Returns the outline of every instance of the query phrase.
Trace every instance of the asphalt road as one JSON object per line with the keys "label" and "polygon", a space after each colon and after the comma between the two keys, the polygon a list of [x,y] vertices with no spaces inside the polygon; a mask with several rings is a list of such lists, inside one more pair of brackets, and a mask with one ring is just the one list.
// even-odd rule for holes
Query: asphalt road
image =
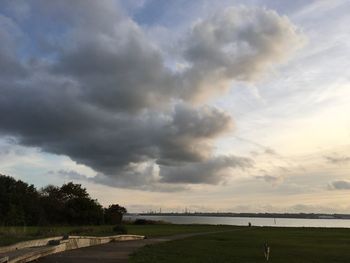
{"label": "asphalt road", "polygon": [[38,259],[36,262],[41,263],[67,263],[71,262],[78,263],[113,263],[121,263],[128,262],[128,256],[137,250],[137,249],[149,244],[156,244],[156,243],[180,239],[197,235],[210,234],[208,233],[198,233],[194,234],[184,234],[165,237],[131,241],[114,242],[102,245],[88,247],[79,249],[71,250],[64,252],[55,254]]}

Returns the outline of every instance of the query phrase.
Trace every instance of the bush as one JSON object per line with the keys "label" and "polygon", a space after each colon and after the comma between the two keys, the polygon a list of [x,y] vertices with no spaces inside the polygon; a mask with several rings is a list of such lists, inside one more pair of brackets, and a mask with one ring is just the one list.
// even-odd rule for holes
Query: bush
{"label": "bush", "polygon": [[127,234],[127,228],[125,226],[121,225],[117,225],[113,227],[113,232],[116,234]]}
{"label": "bush", "polygon": [[167,224],[166,222],[162,221],[153,220],[145,219],[136,219],[134,222],[135,225],[148,225],[163,224]]}
{"label": "bush", "polygon": [[39,236],[37,237],[44,236],[52,236],[57,235],[57,230],[53,228],[47,227],[42,227],[40,228],[36,231],[36,232],[31,235],[35,236]]}
{"label": "bush", "polygon": [[127,212],[126,208],[123,207],[118,205],[119,204],[115,204],[111,205],[107,208],[104,209],[104,215],[105,223],[107,224],[116,225],[120,225],[122,221],[123,215]]}
{"label": "bush", "polygon": [[84,227],[79,227],[81,228],[77,228],[72,230],[67,234],[72,235],[83,235],[87,234],[92,233],[94,232],[94,228]]}

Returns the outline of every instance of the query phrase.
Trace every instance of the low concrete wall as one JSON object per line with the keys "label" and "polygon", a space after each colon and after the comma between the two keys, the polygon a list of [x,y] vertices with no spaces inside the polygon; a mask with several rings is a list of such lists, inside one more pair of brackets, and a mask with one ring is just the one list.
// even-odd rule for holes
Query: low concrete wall
{"label": "low concrete wall", "polygon": [[[22,243],[22,249],[24,253],[21,253],[21,249],[13,251],[9,251],[7,256],[0,259],[0,263],[5,262],[11,263],[28,262],[32,261],[45,256],[69,250],[92,246],[97,245],[105,244],[111,242],[120,241],[137,240],[144,239],[144,236],[134,235],[115,235],[117,236],[99,237],[73,236],[71,236],[67,239],[63,240],[61,236],[60,239],[54,238],[41,240],[39,243],[37,239],[33,241],[31,246],[28,240],[26,243],[27,247],[23,247]],[[60,240],[59,244],[50,246],[51,245],[47,245],[50,240]],[[44,246],[34,246],[37,244],[44,244]],[[10,247],[20,247],[16,244]]]}
{"label": "low concrete wall", "polygon": [[44,238],[42,239],[32,240],[20,242],[12,245],[1,247],[0,248],[0,254],[5,253],[21,249],[32,247],[44,246],[47,245],[50,240],[61,240],[62,238],[62,236],[58,236],[56,237]]}
{"label": "low concrete wall", "polygon": [[65,250],[75,249],[84,247],[97,245],[109,243],[109,242],[122,241],[135,240],[144,239],[144,236],[134,235],[116,235],[114,236],[101,237],[77,236],[69,236],[69,238],[70,239],[61,241],[61,244],[65,244],[66,245],[66,249]]}

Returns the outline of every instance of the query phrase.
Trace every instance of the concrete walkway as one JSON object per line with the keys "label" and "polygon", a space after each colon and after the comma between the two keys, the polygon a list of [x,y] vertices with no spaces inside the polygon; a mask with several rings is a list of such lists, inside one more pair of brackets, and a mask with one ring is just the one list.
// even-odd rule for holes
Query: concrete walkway
{"label": "concrete walkway", "polygon": [[134,240],[143,240],[145,236],[135,235],[116,235],[112,236],[103,237],[87,236],[70,236],[66,239],[62,239],[62,237],[53,237],[52,239],[48,238],[26,241],[17,243],[13,245],[5,247],[0,247],[0,262],[17,263],[29,262],[50,255],[61,252],[93,246],[105,244],[112,242],[122,242]]}
{"label": "concrete walkway", "polygon": [[67,263],[71,262],[78,263],[99,263],[97,262],[106,263],[121,263],[128,262],[129,255],[145,245],[186,238],[194,236],[215,233],[219,232],[207,232],[205,233],[182,234],[171,236],[132,241],[114,242],[102,245],[95,246],[78,249],[55,254],[37,260],[38,263]]}

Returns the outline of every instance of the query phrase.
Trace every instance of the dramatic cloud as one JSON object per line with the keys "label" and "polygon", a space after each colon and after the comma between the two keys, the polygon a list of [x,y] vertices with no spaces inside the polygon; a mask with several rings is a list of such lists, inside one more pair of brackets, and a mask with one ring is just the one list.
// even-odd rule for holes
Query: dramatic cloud
{"label": "dramatic cloud", "polygon": [[338,181],[334,181],[329,184],[328,187],[331,190],[349,190],[350,188],[350,181],[342,180],[336,180]]}
{"label": "dramatic cloud", "polygon": [[172,183],[190,183],[194,184],[199,183],[216,184],[223,180],[223,178],[233,173],[231,168],[238,168],[242,169],[249,168],[253,166],[253,162],[250,158],[246,158],[231,156],[220,156],[206,161],[193,164],[185,164],[181,166],[176,167],[166,166],[160,166],[160,172],[161,182]]}
{"label": "dramatic cloud", "polygon": [[[267,70],[273,64],[281,61],[302,44],[302,39],[297,33],[294,27],[286,17],[281,17],[275,12],[262,9],[230,8],[219,14],[197,23],[182,42],[183,58],[189,67],[181,72],[174,72],[165,66],[161,53],[143,33],[141,29],[131,20],[116,12],[109,16],[112,7],[100,4],[92,11],[82,14],[79,23],[66,35],[58,54],[58,63],[52,66],[54,73],[75,78],[83,90],[82,97],[91,103],[107,109],[133,111],[151,107],[157,107],[170,102],[174,98],[179,98],[188,101],[208,99],[212,94],[220,94],[228,89],[232,80],[241,80],[250,81],[255,79]],[[92,3],[83,7],[91,7]]]}
{"label": "dramatic cloud", "polygon": [[205,20],[201,21],[194,25],[186,42],[184,49],[184,54],[185,58],[190,65],[189,69],[183,73],[182,79],[184,83],[182,94],[182,98],[194,100],[200,100],[209,98],[213,94],[219,94],[228,89],[232,80],[247,81],[251,81],[256,79],[268,69],[274,63],[283,61],[290,53],[302,45],[303,40],[297,32],[295,28],[287,18],[279,16],[276,12],[258,8],[234,8],[232,7]]}
{"label": "dramatic cloud", "polygon": [[93,177],[89,177],[85,175],[72,170],[67,170],[49,171],[47,175],[54,175],[67,180],[76,180],[99,184],[108,186],[113,187],[125,187],[131,189],[135,189],[147,191],[168,192],[176,192],[181,191],[188,190],[188,187],[182,185],[178,185],[162,183],[157,180],[156,169],[154,165],[150,164],[145,164],[137,166],[131,167],[119,173],[117,177],[112,177],[101,174],[97,174],[97,175]]}
{"label": "dramatic cloud", "polygon": [[16,51],[12,48],[15,46],[16,40],[20,37],[21,33],[20,29],[16,25],[10,18],[9,18],[0,14],[0,37],[1,41],[0,50],[0,84],[4,80],[12,79],[10,78],[14,77],[24,75],[25,71],[23,67],[19,62],[16,56]]}
{"label": "dramatic cloud", "polygon": [[[142,162],[149,159],[154,159],[161,163],[175,163],[185,161],[200,161],[206,159],[212,152],[212,143],[215,138],[231,126],[231,120],[228,115],[216,109],[208,108],[196,110],[187,106],[177,105],[173,112],[159,116],[152,113],[146,113],[139,116],[121,115],[112,115],[87,106],[72,102],[68,98],[61,97],[60,92],[50,104],[50,95],[36,94],[32,97],[28,94],[17,94],[23,101],[18,98],[13,98],[9,95],[0,105],[0,117],[4,126],[9,131],[15,131],[20,143],[29,146],[38,146],[48,152],[67,155],[78,162],[86,165],[106,174],[117,174],[121,168],[133,163]],[[3,109],[10,108],[16,100],[18,109],[8,116]],[[181,124],[185,119],[188,125]],[[27,111],[31,107],[33,111]]]}
{"label": "dramatic cloud", "polygon": [[[0,14],[0,36],[2,43],[0,50],[0,134],[17,138],[19,144],[37,147],[46,152],[68,156],[74,161],[92,168],[99,174],[93,181],[104,184],[142,188],[148,185],[176,183],[218,183],[234,168],[244,168],[252,166],[252,160],[239,157],[214,155],[214,141],[233,127],[231,116],[219,109],[206,105],[209,97],[227,91],[232,81],[251,81],[267,71],[275,63],[283,61],[302,43],[302,39],[288,19],[266,9],[231,8],[195,24],[184,39],[179,40],[180,56],[186,67],[179,72],[165,65],[163,51],[147,38],[142,29],[130,18],[125,16],[112,1],[67,1],[53,2],[34,0],[27,3],[20,19],[15,20]],[[63,177],[75,175],[61,173]],[[20,32],[30,29],[27,35]],[[57,22],[49,23],[53,19]]]}

